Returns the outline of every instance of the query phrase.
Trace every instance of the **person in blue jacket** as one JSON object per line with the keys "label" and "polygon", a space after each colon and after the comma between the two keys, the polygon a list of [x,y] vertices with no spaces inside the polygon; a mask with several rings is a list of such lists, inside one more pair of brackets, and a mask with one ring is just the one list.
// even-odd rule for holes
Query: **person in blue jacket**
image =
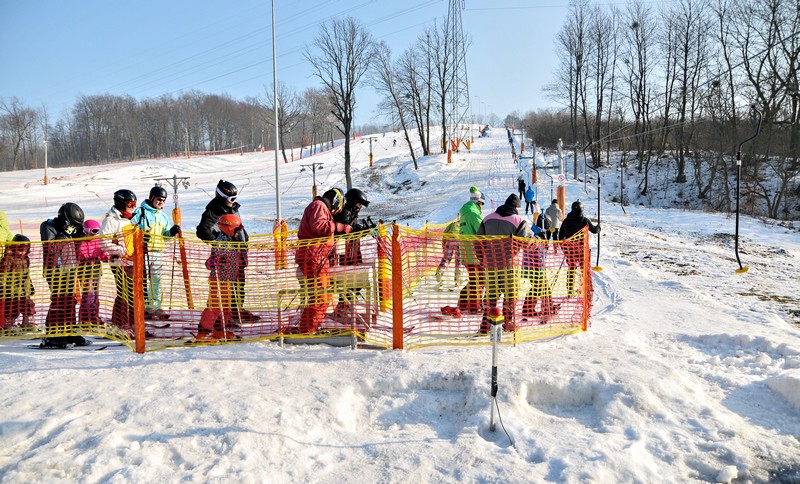
{"label": "person in blue jacket", "polygon": [[536,213],[535,210],[534,205],[536,198],[536,194],[534,189],[532,185],[528,185],[527,189],[524,195],[524,199],[526,203],[525,212],[526,216],[529,212],[532,214]]}
{"label": "person in blue jacket", "polygon": [[134,215],[133,221],[144,233],[145,259],[145,318],[167,320],[170,315],[161,309],[163,291],[161,282],[164,274],[164,261],[165,237],[173,237],[181,231],[180,225],[175,224],[171,225],[170,220],[163,210],[164,205],[168,195],[166,189],[160,186],[154,186],[150,191],[148,199],[142,203]]}

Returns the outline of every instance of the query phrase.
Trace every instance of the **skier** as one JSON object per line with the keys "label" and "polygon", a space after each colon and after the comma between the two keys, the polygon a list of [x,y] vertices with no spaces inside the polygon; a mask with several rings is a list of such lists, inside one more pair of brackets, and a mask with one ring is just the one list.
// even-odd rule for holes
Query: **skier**
{"label": "skier", "polygon": [[99,285],[102,274],[102,262],[108,262],[108,254],[102,249],[99,236],[101,229],[101,225],[97,220],[87,219],[83,226],[85,234],[89,239],[82,242],[78,252],[79,268],[79,279],[81,290],[81,298],[79,314],[79,321],[87,323],[102,324],[104,323],[99,316]]}
{"label": "skier", "polygon": [[21,327],[28,328],[35,326],[29,320],[35,313],[35,305],[32,298],[35,292],[30,275],[30,239],[22,234],[15,234],[11,240],[12,243],[6,245],[6,249],[0,261],[0,294],[2,310],[0,314],[0,329],[8,329],[12,328],[18,316],[23,315]]}
{"label": "skier", "polygon": [[503,236],[502,238],[480,240],[476,245],[476,251],[481,261],[481,265],[484,270],[484,280],[486,287],[486,303],[479,334],[490,334],[491,322],[488,318],[489,311],[497,306],[498,299],[503,296],[504,331],[514,331],[516,327],[514,320],[514,307],[516,302],[517,278],[513,267],[518,251],[518,245],[510,236],[532,238],[533,233],[527,222],[519,213],[521,206],[520,198],[512,192],[502,206],[482,220],[476,235]]}
{"label": "skier", "polygon": [[149,319],[157,319],[164,320],[169,319],[170,315],[161,309],[162,299],[162,289],[161,282],[164,275],[164,257],[163,252],[165,248],[164,237],[173,237],[181,231],[180,225],[174,224],[170,227],[170,221],[167,215],[162,211],[168,195],[166,189],[160,186],[155,186],[150,190],[148,199],[141,204],[134,216],[134,222],[144,231],[145,253],[145,317]]}
{"label": "skier", "polygon": [[[459,294],[458,309],[462,312],[479,313],[482,309],[482,302],[484,286],[480,261],[476,256],[473,242],[462,241],[460,257],[468,273],[468,282]],[[476,186],[471,186],[470,191],[470,199],[461,208],[459,212],[460,222],[460,235],[476,235],[483,217],[482,208],[485,203],[485,197]]]}
{"label": "skier", "polygon": [[584,216],[584,207],[581,201],[577,200],[571,204],[571,210],[560,226],[559,235],[559,239],[563,240],[562,249],[565,255],[568,267],[567,284],[567,293],[569,298],[575,295],[574,287],[576,271],[583,261],[583,245],[582,241],[574,241],[569,239],[586,227],[594,234],[600,233],[601,229],[600,224],[594,225],[589,219]]}
{"label": "skier", "polygon": [[[370,203],[365,193],[359,189],[353,188],[344,193],[345,203],[342,211],[334,215],[333,219],[341,229],[350,226],[353,234],[346,239],[344,253],[337,257],[336,246],[332,247],[330,255],[332,265],[356,265],[363,263],[360,241],[360,237],[356,237],[356,232],[361,232],[373,226],[368,220],[359,221],[358,216],[362,208],[368,207]],[[344,322],[352,321],[355,310],[353,305],[358,298],[362,288],[348,285],[343,293],[339,294],[334,311],[334,319]],[[334,235],[344,235],[343,231],[337,230]],[[360,236],[367,234],[363,232]]]}
{"label": "skier", "polygon": [[44,274],[50,290],[50,304],[45,320],[46,328],[46,337],[42,339],[41,347],[65,348],[69,344],[84,346],[91,343],[81,336],[54,336],[72,331],[76,321],[76,299],[75,292],[77,267],[77,243],[71,239],[83,236],[84,211],[77,204],[69,202],[62,205],[59,209],[57,217],[45,221],[39,226],[42,243]]}
{"label": "skier", "polygon": [[526,215],[530,212],[533,214],[538,213],[538,210],[535,211],[536,198],[536,194],[534,189],[532,185],[529,185],[524,194],[524,199],[526,203],[525,210]]}
{"label": "skier", "polygon": [[[334,243],[333,236],[336,232],[348,234],[353,230],[351,226],[335,222],[333,216],[342,211],[345,201],[341,189],[334,188],[327,191],[321,196],[316,197],[305,209],[300,224],[298,235],[299,245],[295,253],[295,261],[299,267],[300,284],[306,300],[306,305],[303,310],[297,327],[288,329],[290,333],[314,333],[324,318],[326,309],[332,300],[328,290],[330,284],[329,271],[329,253]],[[304,241],[313,239],[325,239],[312,245]]]}
{"label": "skier", "polygon": [[239,276],[247,265],[247,252],[245,243],[241,242],[243,227],[241,220],[238,216],[231,214],[224,214],[218,220],[217,225],[219,229],[215,240],[211,242],[211,253],[206,262],[206,266],[209,270],[209,293],[207,305],[201,315],[197,339],[201,341],[214,341],[220,339],[236,339],[240,337],[231,330],[236,327],[228,323],[233,320],[237,308],[234,304],[236,286],[240,283]]}
{"label": "skier", "polygon": [[111,324],[132,336],[134,318],[133,311],[133,263],[130,257],[133,253],[132,235],[134,228],[132,220],[137,203],[137,195],[129,189],[121,189],[114,192],[113,199],[113,205],[105,215],[101,224],[100,234],[106,235],[100,239],[100,247],[107,253],[115,283],[116,293],[112,313]]}
{"label": "skier", "polygon": [[457,237],[460,233],[460,215],[457,214],[456,219],[447,225],[443,233],[444,236],[442,240],[443,255],[438,265],[435,275],[437,282],[441,288],[442,284],[443,272],[446,266],[451,260],[455,259],[455,275],[454,279],[457,283],[460,275],[459,244]]}
{"label": "skier", "polygon": [[548,226],[550,231],[550,239],[555,240],[559,238],[558,233],[563,217],[563,213],[561,209],[558,205],[558,200],[553,198],[551,205],[545,210],[544,215],[546,217]]}
{"label": "skier", "polygon": [[[215,240],[219,232],[217,222],[222,215],[229,214],[235,215],[241,219],[239,212],[240,204],[236,201],[238,197],[238,189],[231,181],[219,180],[215,192],[215,196],[206,206],[196,230],[197,237],[208,242]],[[234,325],[244,321],[252,321],[259,320],[260,316],[254,314],[248,310],[244,309],[245,289],[245,272],[243,267],[233,294],[234,316]],[[249,235],[244,227],[239,233],[240,242],[249,242]]]}
{"label": "skier", "polygon": [[520,173],[517,180],[518,184],[518,196],[520,200],[525,200],[526,186],[522,172],[520,170]]}

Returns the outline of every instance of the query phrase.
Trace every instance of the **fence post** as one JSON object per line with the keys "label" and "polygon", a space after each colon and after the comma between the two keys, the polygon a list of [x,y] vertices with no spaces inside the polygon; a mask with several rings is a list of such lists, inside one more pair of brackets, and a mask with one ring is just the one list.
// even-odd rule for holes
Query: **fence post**
{"label": "fence post", "polygon": [[377,246],[378,262],[378,287],[379,311],[388,311],[391,303],[390,269],[387,251],[387,231],[386,226],[382,223],[378,223],[378,242]]}
{"label": "fence post", "polygon": [[135,349],[137,353],[144,353],[146,341],[144,314],[144,256],[143,231],[137,227],[134,231],[133,278],[133,303],[134,327]]}
{"label": "fence post", "polygon": [[399,226],[395,221],[392,226],[393,227],[392,244],[392,308],[393,330],[393,349],[403,349],[404,345],[403,336],[403,284],[402,257],[399,239]]}
{"label": "fence post", "polygon": [[[188,308],[190,309],[194,309],[188,266],[185,241],[183,237],[183,233],[182,231],[177,234],[179,246],[179,251],[181,259],[181,268]],[[172,212],[173,222],[180,226],[182,223],[180,207],[175,207]]]}

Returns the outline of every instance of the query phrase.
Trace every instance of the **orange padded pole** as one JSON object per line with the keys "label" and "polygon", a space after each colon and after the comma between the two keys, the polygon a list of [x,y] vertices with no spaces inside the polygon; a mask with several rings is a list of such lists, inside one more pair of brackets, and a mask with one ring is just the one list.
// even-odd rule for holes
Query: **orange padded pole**
{"label": "orange padded pole", "polygon": [[392,305],[393,333],[393,349],[403,349],[404,345],[403,336],[403,299],[402,282],[403,278],[402,269],[402,260],[401,249],[399,239],[399,227],[396,222],[393,224],[392,247],[392,294],[393,298]]}
{"label": "orange padded pole", "polygon": [[[179,244],[179,250],[181,261],[182,275],[184,282],[184,287],[186,295],[187,303],[189,309],[194,309],[188,266],[185,243],[182,232],[182,231],[177,235]],[[181,220],[181,213],[179,207],[175,207],[172,212],[173,222],[178,225],[182,225]]]}
{"label": "orange padded pole", "polygon": [[134,232],[133,236],[134,242],[133,265],[133,303],[134,327],[135,349],[137,353],[144,353],[146,344],[144,312],[144,256],[143,231],[137,227]]}

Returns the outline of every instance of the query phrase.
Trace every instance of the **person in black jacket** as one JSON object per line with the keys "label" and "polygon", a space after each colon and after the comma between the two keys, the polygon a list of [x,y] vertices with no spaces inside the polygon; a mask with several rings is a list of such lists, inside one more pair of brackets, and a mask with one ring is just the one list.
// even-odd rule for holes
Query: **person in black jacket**
{"label": "person in black jacket", "polygon": [[76,312],[77,300],[75,292],[78,260],[77,260],[78,244],[71,239],[83,237],[84,212],[77,204],[69,202],[61,205],[57,217],[44,221],[40,227],[40,236],[43,243],[43,261],[44,273],[50,292],[50,304],[45,320],[47,336],[42,340],[41,347],[63,348],[70,344],[81,346],[91,344],[81,336],[54,336],[59,333],[67,333],[74,330],[70,327],[76,325]]}
{"label": "person in black jacket", "polygon": [[[208,242],[218,239],[219,231],[216,224],[222,215],[231,214],[241,218],[239,212],[240,204],[236,201],[238,196],[238,189],[233,183],[223,180],[219,180],[215,192],[215,196],[207,205],[201,216],[200,222],[196,229],[196,234],[199,239]],[[235,289],[232,301],[233,322],[237,323],[243,320],[250,321],[261,319],[260,317],[243,308],[245,295],[245,268],[242,266]],[[249,236],[243,226],[237,236],[239,242],[249,242]]]}
{"label": "person in black jacket", "polygon": [[[342,210],[332,216],[338,227],[349,227],[349,232],[344,232],[340,230],[336,230],[334,235],[342,235],[347,233],[358,232],[371,228],[368,220],[358,220],[361,209],[368,207],[370,203],[366,195],[361,189],[352,188],[344,194],[345,203]],[[335,244],[330,253],[331,265],[357,265],[363,263],[360,241],[359,236],[351,236],[345,241],[344,254],[337,255]],[[347,287],[343,293],[339,294],[337,303],[334,312],[334,319],[345,322],[351,322],[354,317],[355,303],[360,295],[362,287]]]}
{"label": "person in black jacket", "polygon": [[601,231],[600,224],[594,225],[589,219],[584,216],[584,208],[582,203],[578,200],[571,204],[571,210],[563,221],[559,230],[559,239],[564,241],[562,245],[568,267],[567,284],[568,296],[572,298],[575,294],[574,287],[576,270],[582,264],[584,254],[582,248],[583,241],[578,241],[568,240],[581,231],[584,227],[588,227],[590,232],[596,234]]}

